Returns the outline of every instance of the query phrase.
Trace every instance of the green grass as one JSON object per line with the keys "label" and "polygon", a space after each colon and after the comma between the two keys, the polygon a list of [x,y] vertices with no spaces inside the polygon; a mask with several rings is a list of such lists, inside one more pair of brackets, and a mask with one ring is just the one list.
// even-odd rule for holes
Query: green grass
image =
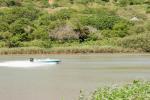
{"label": "green grass", "polygon": [[81,92],[81,95],[79,99],[80,100],[150,100],[150,83],[149,81],[145,82],[139,81],[133,81],[133,83],[132,84],[128,84],[123,86],[119,86],[100,88],[93,92],[91,96],[89,98],[85,98]]}

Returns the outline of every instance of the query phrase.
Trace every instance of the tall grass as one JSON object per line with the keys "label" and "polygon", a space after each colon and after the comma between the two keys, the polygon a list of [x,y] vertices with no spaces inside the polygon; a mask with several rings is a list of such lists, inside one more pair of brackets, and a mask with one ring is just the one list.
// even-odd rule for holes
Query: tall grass
{"label": "tall grass", "polygon": [[0,53],[1,55],[14,54],[44,54],[48,53],[47,50],[48,49],[45,49],[37,47],[22,47],[20,48],[0,48]]}
{"label": "tall grass", "polygon": [[127,49],[119,47],[103,46],[70,46],[66,47],[58,47],[46,48],[32,47],[28,47],[12,48],[2,48],[0,49],[0,53],[1,55],[14,54],[58,54],[63,53],[67,54],[71,53],[69,54],[76,53],[128,53],[139,52],[141,51],[131,49]]}

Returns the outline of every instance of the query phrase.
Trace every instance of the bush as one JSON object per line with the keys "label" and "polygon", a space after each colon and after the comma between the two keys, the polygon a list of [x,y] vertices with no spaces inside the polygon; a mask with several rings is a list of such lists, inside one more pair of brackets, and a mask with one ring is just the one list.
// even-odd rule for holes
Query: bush
{"label": "bush", "polygon": [[56,8],[61,6],[57,3],[54,3],[49,6],[52,8]]}
{"label": "bush", "polygon": [[0,0],[0,6],[4,7],[5,6],[9,7],[10,6],[21,6],[21,4],[19,0]]}
{"label": "bush", "polygon": [[104,15],[100,15],[94,16],[96,15],[88,16],[84,16],[83,18],[83,15],[80,19],[81,24],[85,26],[92,26],[100,30],[107,29],[112,29],[116,22],[117,23],[120,19],[120,18],[116,16],[105,15],[104,13]]}
{"label": "bush", "polygon": [[91,2],[94,2],[94,0],[78,0],[75,2],[86,5],[87,4]]}
{"label": "bush", "polygon": [[122,39],[119,40],[118,43],[120,46],[127,48],[141,49],[146,52],[150,52],[150,34],[148,33],[144,33],[146,34],[141,34],[133,36],[126,37]]}
{"label": "bush", "polygon": [[51,41],[47,41],[37,40],[32,40],[34,41],[27,42],[23,42],[23,46],[26,47],[36,47],[47,48],[51,48]]}
{"label": "bush", "polygon": [[102,40],[103,38],[103,37],[100,31],[96,31],[98,32],[90,33],[88,39],[89,40],[94,41],[98,40]]}
{"label": "bush", "polygon": [[76,34],[72,27],[67,25],[63,25],[65,26],[61,26],[57,28],[56,28],[52,31],[49,33],[49,37],[53,40],[65,41],[74,40],[78,39],[78,37],[79,39],[78,34]]}
{"label": "bush", "polygon": [[19,33],[25,33],[25,29],[26,29],[28,25],[29,27],[30,21],[28,19],[24,18],[21,18],[15,21],[15,22],[11,24],[9,30],[10,28],[10,32],[14,34],[19,34],[17,33],[21,34]]}
{"label": "bush", "polygon": [[0,21],[3,22],[10,24],[14,22],[19,19],[23,19],[24,18],[29,20],[30,21],[35,20],[37,18],[39,14],[39,10],[35,9],[37,8],[31,7],[14,7],[10,9],[0,9],[0,13],[1,17],[0,15]]}
{"label": "bush", "polygon": [[6,40],[12,37],[12,34],[9,32],[0,32],[0,40]]}
{"label": "bush", "polygon": [[4,22],[1,22],[0,25],[0,32],[4,32],[9,30],[9,24]]}
{"label": "bush", "polygon": [[129,4],[129,0],[118,0],[119,5],[122,6],[127,6]]}
{"label": "bush", "polygon": [[150,6],[149,4],[146,8],[146,13],[150,13]]}
{"label": "bush", "polygon": [[55,14],[51,14],[45,13],[47,14],[44,14],[38,18],[40,19],[36,20],[38,21],[38,25],[48,25],[52,22],[50,21],[54,21],[58,20],[57,16]]}
{"label": "bush", "polygon": [[132,27],[130,27],[130,30],[129,28],[128,32],[130,35],[136,34],[134,35],[144,33],[146,30],[145,26],[140,25],[136,25]]}
{"label": "bush", "polygon": [[67,20],[71,18],[71,13],[72,15],[73,10],[69,9],[61,9],[61,10],[55,13],[55,15],[56,15],[58,19],[63,20]]}
{"label": "bush", "polygon": [[40,40],[38,39],[44,40],[49,38],[48,33],[48,27],[46,26],[41,26],[39,27],[34,31],[33,32],[31,35],[32,37],[32,39],[35,39]]}
{"label": "bush", "polygon": [[[149,80],[148,82],[143,82],[134,80],[132,84],[128,84],[120,87],[121,86],[116,86],[110,87],[100,88],[93,92],[93,93],[90,100],[148,100],[150,97],[149,98],[150,94],[150,84]],[[79,99],[82,100],[88,100],[86,99]]]}
{"label": "bush", "polygon": [[51,14],[46,13],[39,17],[40,18],[36,21],[38,21],[38,25],[49,25],[52,21],[56,21],[61,20],[59,21],[67,20],[71,18],[72,11],[68,9],[63,9],[61,10]]}
{"label": "bush", "polygon": [[150,30],[150,21],[148,21],[148,23],[146,24],[146,28],[149,32]]}
{"label": "bush", "polygon": [[101,31],[101,34],[105,37],[111,38],[114,37],[125,37],[127,35],[126,31],[118,30],[105,30]]}
{"label": "bush", "polygon": [[119,5],[123,6],[132,5],[144,4],[144,0],[118,0]]}
{"label": "bush", "polygon": [[88,7],[80,11],[80,13],[85,14],[90,14],[103,15],[111,15],[109,16],[114,15],[115,15],[113,11],[109,11],[105,8],[90,8]]}
{"label": "bush", "polygon": [[6,43],[7,47],[11,48],[14,47],[21,47],[20,37],[16,36],[11,37],[8,41],[7,39]]}
{"label": "bush", "polygon": [[4,41],[0,41],[0,48],[6,47],[6,43]]}

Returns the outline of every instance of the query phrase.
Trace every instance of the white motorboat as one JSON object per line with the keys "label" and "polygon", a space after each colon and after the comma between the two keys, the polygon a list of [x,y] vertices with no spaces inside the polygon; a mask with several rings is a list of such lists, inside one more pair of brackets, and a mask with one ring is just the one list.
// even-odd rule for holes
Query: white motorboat
{"label": "white motorboat", "polygon": [[43,59],[38,59],[30,58],[30,62],[34,62],[45,63],[59,63],[62,62],[58,59],[49,59],[51,58]]}

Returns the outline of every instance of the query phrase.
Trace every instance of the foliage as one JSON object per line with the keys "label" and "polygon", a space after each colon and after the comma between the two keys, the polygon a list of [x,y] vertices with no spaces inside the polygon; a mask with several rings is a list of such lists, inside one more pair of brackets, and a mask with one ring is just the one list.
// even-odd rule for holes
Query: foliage
{"label": "foliage", "polygon": [[145,3],[144,0],[118,0],[116,1],[120,4],[118,5],[124,6],[129,5],[133,5],[144,4]]}
{"label": "foliage", "polygon": [[[34,46],[42,48],[49,48],[62,45],[62,46],[66,47],[74,45],[78,45],[83,44],[81,46],[88,45],[88,47],[80,49],[73,48],[77,50],[81,50],[85,50],[93,45],[100,46],[115,46],[110,51],[121,46],[121,48],[131,48],[135,49],[139,48],[145,51],[145,52],[149,52],[149,44],[148,37],[144,36],[150,32],[149,26],[149,0],[55,0],[53,4],[49,4],[47,0],[0,0],[0,47],[11,47],[9,48],[18,47],[25,47],[25,46],[29,47]],[[134,17],[136,17],[140,20],[136,22],[131,22],[130,19]],[[116,44],[118,39],[120,44]],[[101,51],[101,48],[96,51]],[[125,5],[127,7],[121,7]],[[73,50],[69,48],[69,50],[74,51]],[[94,52],[94,50],[88,50]],[[133,37],[129,35],[134,35]]]}
{"label": "foliage", "polygon": [[126,37],[124,38],[119,40],[118,43],[120,46],[127,48],[141,49],[146,52],[150,52],[150,34],[148,33],[144,33],[146,34],[142,34]]}
{"label": "foliage", "polygon": [[34,40],[29,42],[24,42],[23,45],[23,47],[36,47],[47,48],[51,48],[51,41],[46,41],[38,40]]}
{"label": "foliage", "polygon": [[2,41],[0,41],[0,48],[6,47],[6,43]]}
{"label": "foliage", "polygon": [[146,8],[146,13],[150,13],[150,6],[149,4]]}
{"label": "foliage", "polygon": [[0,40],[4,40],[4,41],[12,37],[12,34],[9,32],[0,32]]}
{"label": "foliage", "polygon": [[79,34],[76,34],[72,27],[67,25],[62,25],[64,26],[57,27],[52,31],[49,33],[49,37],[53,40],[66,41],[73,40],[77,40],[79,38],[78,35]]}
{"label": "foliage", "polygon": [[92,95],[91,99],[89,100],[124,100],[122,99],[131,100],[146,100],[150,99],[150,82],[132,81],[134,82],[131,84],[126,85],[121,87],[116,86],[114,87],[110,87],[100,88],[95,91]]}
{"label": "foliage", "polygon": [[21,4],[20,0],[0,0],[0,6],[4,7],[7,6],[7,7],[12,6],[21,6]]}
{"label": "foliage", "polygon": [[107,29],[112,29],[115,24],[119,21],[120,21],[120,18],[116,16],[112,15],[109,15],[104,13],[100,13],[96,15],[95,14],[90,16],[83,16],[79,19],[82,25],[86,26],[90,25],[88,26],[92,26],[100,30]]}
{"label": "foliage", "polygon": [[150,21],[148,21],[148,23],[146,24],[146,28],[149,32],[150,30]]}
{"label": "foliage", "polygon": [[11,48],[12,47],[20,47],[21,46],[20,37],[18,36],[14,36],[12,37],[7,41],[6,42],[7,47]]}

